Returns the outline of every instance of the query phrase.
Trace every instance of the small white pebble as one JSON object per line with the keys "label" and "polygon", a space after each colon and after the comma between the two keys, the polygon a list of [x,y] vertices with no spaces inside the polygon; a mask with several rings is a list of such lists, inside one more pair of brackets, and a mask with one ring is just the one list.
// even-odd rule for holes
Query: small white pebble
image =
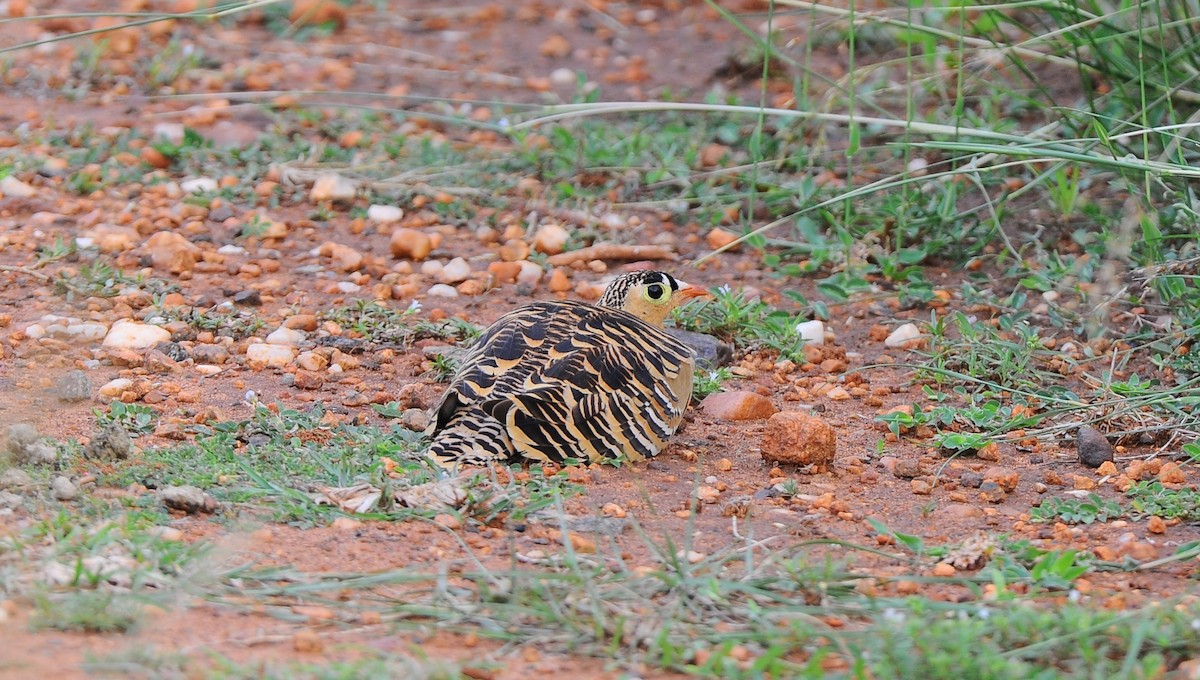
{"label": "small white pebble", "polygon": [[215,191],[220,187],[215,179],[207,177],[201,177],[199,178],[188,179],[180,182],[180,187],[184,193],[199,193]]}
{"label": "small white pebble", "polygon": [[458,297],[458,293],[456,289],[450,285],[438,283],[430,287],[428,291],[428,295],[434,297],[454,298]]}
{"label": "small white pebble", "polygon": [[907,342],[922,337],[919,329],[914,323],[907,323],[897,327],[886,339],[884,344],[888,347],[899,347],[903,345]]}
{"label": "small white pebble", "polygon": [[541,280],[544,274],[542,267],[535,263],[526,260],[520,261],[520,271],[517,276],[517,284],[532,287],[536,286]]}
{"label": "small white pebble", "polygon": [[568,68],[563,67],[554,70],[550,75],[550,79],[553,85],[562,87],[574,85],[577,79],[576,73],[572,70]]}
{"label": "small white pebble", "polygon": [[811,320],[798,323],[795,327],[797,334],[807,342],[813,345],[823,345],[825,341],[825,324],[820,320]]}
{"label": "small white pebble", "polygon": [[306,336],[304,332],[299,330],[281,326],[266,337],[266,342],[274,345],[293,346],[297,346],[305,340]]}
{"label": "small white pebble", "polygon": [[404,213],[402,209],[396,206],[375,204],[368,207],[367,216],[370,220],[381,223],[390,223],[399,221],[403,217]]}
{"label": "small white pebble", "polygon": [[460,283],[470,277],[471,273],[471,267],[469,263],[461,257],[456,257],[446,264],[437,277],[441,283],[450,284]]}

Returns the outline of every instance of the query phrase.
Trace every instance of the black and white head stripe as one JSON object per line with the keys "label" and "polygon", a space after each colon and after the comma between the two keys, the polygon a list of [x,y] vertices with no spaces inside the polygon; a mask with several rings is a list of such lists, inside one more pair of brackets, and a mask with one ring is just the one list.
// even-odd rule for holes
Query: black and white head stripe
{"label": "black and white head stripe", "polygon": [[679,290],[680,286],[678,281],[669,274],[659,271],[636,271],[620,275],[610,283],[597,304],[602,306],[619,308],[623,306],[631,288],[637,285],[647,285],[658,283],[669,287],[672,293]]}

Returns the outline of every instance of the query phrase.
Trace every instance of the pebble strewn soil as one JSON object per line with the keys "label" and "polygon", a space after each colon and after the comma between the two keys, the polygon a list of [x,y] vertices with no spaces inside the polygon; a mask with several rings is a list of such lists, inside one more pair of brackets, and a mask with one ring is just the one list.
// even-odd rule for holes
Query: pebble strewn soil
{"label": "pebble strewn soil", "polygon": [[[0,188],[0,425],[29,424],[9,434],[17,469],[55,456],[38,435],[82,442],[89,460],[112,463],[140,453],[118,434],[96,431],[93,410],[113,401],[150,406],[160,414],[157,429],[136,442],[140,448],[176,444],[196,421],[247,417],[247,397],[300,408],[320,401],[338,418],[382,422],[370,406],[406,398],[408,408],[428,408],[443,388],[429,377],[428,341],[366,355],[343,352],[333,340],[352,332],[321,319],[324,310],[375,298],[399,310],[417,301],[421,320],[459,316],[482,326],[520,303],[549,297],[595,299],[609,274],[631,267],[662,267],[697,285],[740,285],[785,308],[780,285],[752,251],[726,253],[694,268],[685,263],[728,241],[729,233],[677,222],[655,211],[555,212],[536,230],[521,227],[535,201],[516,200],[489,223],[446,220],[434,208],[447,196],[419,194],[403,205],[368,205],[337,175],[296,179],[279,170],[266,171],[242,200],[218,199],[202,207],[187,198],[191,190],[237,186],[239,176],[183,174],[151,144],[124,153],[135,178],[80,193],[70,152],[120,136],[124,129],[179,138],[185,125],[221,145],[244,145],[276,124],[262,109],[222,98],[162,99],[150,95],[255,92],[312,89],[534,102],[573,95],[577,69],[604,85],[609,98],[653,98],[665,85],[686,93],[746,86],[729,73],[738,32],[699,3],[456,3],[432,10],[426,3],[396,2],[384,13],[363,2],[329,17],[341,30],[295,40],[272,31],[270,14],[205,25],[169,22],[115,32],[94,69],[82,69],[92,39],[49,42],[26,51],[2,73],[8,84],[0,98],[0,144],[4,158],[23,160]],[[935,545],[958,544],[979,534],[1024,537],[1045,548],[1080,548],[1107,560],[1163,558],[1200,531],[1170,522],[1121,520],[1076,527],[1030,523],[1028,511],[1044,497],[1082,489],[1114,498],[1120,480],[1157,477],[1171,484],[1194,484],[1193,471],[1162,461],[1131,460],[1088,435],[1086,447],[1019,440],[947,462],[924,446],[919,431],[897,440],[874,422],[875,415],[920,401],[906,370],[864,367],[903,361],[922,338],[905,321],[929,315],[877,300],[841,306],[800,363],[763,352],[735,355],[730,389],[697,407],[665,453],[651,463],[571,471],[586,493],[566,502],[571,515],[635,518],[654,539],[668,538],[702,557],[736,544],[739,536],[776,537],[779,550],[802,539],[829,538],[888,547],[869,517]],[[86,655],[144,646],[194,653],[207,648],[241,661],[326,659],[343,642],[392,649],[418,644],[427,655],[468,661],[496,648],[488,642],[440,633],[398,636],[371,622],[344,631],[322,627],[318,611],[304,624],[196,601],[155,615],[152,624],[126,636],[28,632],[29,603],[15,597],[0,603],[0,633],[5,641],[0,677],[28,677],[52,668],[70,678]],[[533,524],[527,532],[459,527],[461,542],[427,523],[345,522],[311,530],[271,524],[249,529],[186,513],[213,502],[202,490],[182,488],[163,494],[182,541],[210,540],[224,553],[308,571],[377,571],[463,560],[464,545],[489,566],[506,567],[516,553],[550,555],[562,549],[555,527]],[[1193,565],[1175,564],[1143,574],[1095,573],[1079,590],[1112,608],[1136,606],[1186,589]],[[164,284],[103,297],[50,280],[83,272],[99,257],[126,274]],[[612,673],[596,660],[525,653],[501,656],[503,678],[555,671],[604,678]],[[204,52],[203,62],[156,90],[149,86],[146,64],[173,39]],[[566,242],[581,220],[597,222],[643,250],[572,256]],[[633,568],[655,564],[643,539],[628,530],[613,536],[579,534],[576,550],[622,555]],[[80,31],[110,20],[66,17],[0,27],[5,46]],[[186,321],[188,311],[250,312],[264,324],[243,333],[197,328]],[[100,493],[81,470],[63,470],[50,489],[58,503]],[[883,580],[880,593],[921,592],[935,598],[963,598],[962,588]],[[33,520],[2,493],[0,536]],[[57,241],[89,246],[41,267],[39,260]],[[857,555],[855,566],[892,577],[894,564]],[[972,564],[929,564],[931,575],[951,576]],[[9,0],[0,11],[34,13],[33,3]],[[413,430],[424,426],[418,411],[406,415]],[[334,144],[360,143],[349,130]],[[950,285],[938,305],[955,305]],[[808,294],[812,283],[787,281]],[[253,236],[236,237],[254,220]]]}

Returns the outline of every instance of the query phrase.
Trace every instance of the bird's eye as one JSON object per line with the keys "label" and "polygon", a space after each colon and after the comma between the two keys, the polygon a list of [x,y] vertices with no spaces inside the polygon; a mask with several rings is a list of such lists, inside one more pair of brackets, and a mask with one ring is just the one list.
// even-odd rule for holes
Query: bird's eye
{"label": "bird's eye", "polygon": [[646,292],[648,296],[651,300],[660,300],[664,297],[665,293],[664,287],[660,284],[652,284],[647,287]]}

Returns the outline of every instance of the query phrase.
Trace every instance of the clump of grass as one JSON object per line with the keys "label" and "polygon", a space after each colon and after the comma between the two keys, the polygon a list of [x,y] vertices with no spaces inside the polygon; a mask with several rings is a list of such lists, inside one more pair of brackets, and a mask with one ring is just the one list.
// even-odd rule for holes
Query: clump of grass
{"label": "clump of grass", "polygon": [[[1170,670],[1200,647],[1190,630],[1197,611],[1192,607],[1155,606],[1119,613],[1074,603],[1041,601],[1038,595],[1062,591],[1092,568],[1090,560],[1075,551],[1041,551],[1025,543],[1005,546],[979,576],[941,579],[939,584],[977,593],[978,581],[990,583],[996,591],[987,598],[953,602],[865,593],[854,587],[863,577],[824,560],[807,561],[808,547],[795,552],[755,555],[753,548],[721,552],[691,564],[676,545],[651,543],[659,568],[615,571],[601,560],[568,549],[545,570],[460,571],[455,589],[447,590],[436,575],[404,570],[385,574],[337,575],[237,571],[237,588],[225,585],[222,592],[241,598],[271,597],[274,603],[301,598],[341,607],[339,595],[358,589],[384,589],[374,601],[383,619],[400,626],[441,626],[475,631],[498,642],[518,644],[536,638],[541,650],[594,656],[631,670],[649,668],[708,676],[821,678],[854,671],[866,677],[913,678],[941,677],[967,670],[987,677],[1024,678],[1063,672],[1082,676],[1127,677],[1129,668],[1154,672]],[[403,596],[383,594],[392,582],[404,585]]]}
{"label": "clump of grass", "polygon": [[722,287],[713,291],[713,299],[691,304],[676,310],[672,317],[678,326],[685,329],[709,334],[733,341],[739,347],[751,350],[765,348],[776,350],[782,358],[803,361],[802,349],[804,342],[796,330],[796,318],[791,314],[774,308],[759,299],[749,299],[743,291]]}
{"label": "clump of grass", "polygon": [[189,307],[159,308],[155,314],[167,321],[182,321],[198,331],[208,331],[217,336],[226,336],[239,340],[252,336],[265,326],[265,322],[250,310],[237,309],[231,306],[219,305],[208,309]]}
{"label": "clump of grass", "polygon": [[[70,297],[78,296],[87,297],[112,297],[134,290],[140,290],[152,295],[162,294],[175,289],[175,285],[161,279],[128,275],[101,258],[82,263],[77,270],[67,270],[60,273],[54,282],[59,292]],[[45,255],[53,259],[58,259],[54,253],[49,252]]]}
{"label": "clump of grass", "polygon": [[324,319],[336,323],[353,336],[371,343],[405,347],[413,341],[424,338],[435,338],[468,342],[478,337],[481,329],[457,317],[449,317],[441,321],[431,321],[419,319],[420,305],[415,302],[399,311],[382,303],[368,300],[360,300],[348,306],[330,310],[322,315]]}
{"label": "clump of grass", "polygon": [[34,599],[35,608],[30,624],[34,630],[54,630],[72,632],[111,633],[126,633],[136,628],[142,618],[142,605],[129,596],[100,590],[81,590],[52,596],[42,595]]}
{"label": "clump of grass", "polygon": [[1056,355],[1046,349],[1040,331],[1026,319],[1014,319],[1010,316],[1000,317],[998,327],[980,323],[957,311],[947,316],[935,316],[928,326],[930,348],[923,366],[918,368],[917,376],[939,382],[952,381],[955,374],[970,376],[974,381],[957,381],[968,389],[988,389],[988,382],[1003,388],[1038,393],[1059,381],[1062,376],[1052,374],[1045,368]]}

